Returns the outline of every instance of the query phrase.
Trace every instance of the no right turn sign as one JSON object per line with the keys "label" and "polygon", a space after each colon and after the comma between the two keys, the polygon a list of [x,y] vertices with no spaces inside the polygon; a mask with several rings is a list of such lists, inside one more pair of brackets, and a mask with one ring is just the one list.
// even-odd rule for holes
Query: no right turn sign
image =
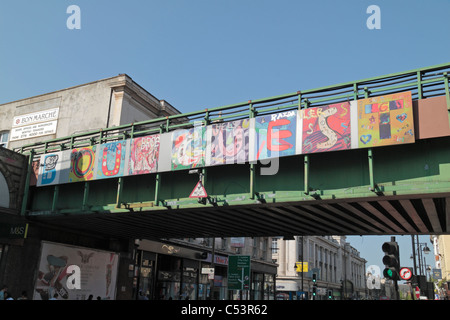
{"label": "no right turn sign", "polygon": [[401,268],[399,274],[400,272],[400,276],[403,280],[407,280],[411,279],[412,275],[412,272],[410,268],[409,268],[403,267],[405,268]]}

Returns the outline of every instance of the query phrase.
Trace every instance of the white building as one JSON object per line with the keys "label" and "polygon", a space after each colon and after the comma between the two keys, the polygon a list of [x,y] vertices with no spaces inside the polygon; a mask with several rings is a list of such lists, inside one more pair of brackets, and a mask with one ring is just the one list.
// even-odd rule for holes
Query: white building
{"label": "white building", "polygon": [[[312,236],[297,236],[293,240],[273,239],[273,260],[279,264],[276,282],[278,299],[291,299],[312,298],[313,288],[312,279],[314,272],[317,276],[317,286],[315,299],[321,300],[326,299],[330,296],[334,299],[359,299],[365,297],[366,288],[365,273],[365,266],[366,260],[360,257],[358,251],[347,243],[345,236],[328,236],[324,237]],[[299,272],[303,269],[299,266],[302,261],[304,266],[304,272]]]}

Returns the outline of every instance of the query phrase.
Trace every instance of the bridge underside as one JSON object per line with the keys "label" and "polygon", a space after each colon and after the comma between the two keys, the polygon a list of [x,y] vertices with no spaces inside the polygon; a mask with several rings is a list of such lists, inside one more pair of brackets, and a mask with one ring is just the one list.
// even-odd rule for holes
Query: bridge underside
{"label": "bridge underside", "polygon": [[151,239],[172,238],[221,237],[244,236],[248,237],[261,236],[320,235],[371,235],[394,234],[441,234],[450,232],[450,193],[440,193],[409,196],[380,196],[359,198],[344,200],[317,200],[230,206],[183,209],[173,209],[123,213],[105,213],[43,217],[28,217],[37,223],[56,226],[72,230],[77,230],[95,234],[101,234],[115,237]]}

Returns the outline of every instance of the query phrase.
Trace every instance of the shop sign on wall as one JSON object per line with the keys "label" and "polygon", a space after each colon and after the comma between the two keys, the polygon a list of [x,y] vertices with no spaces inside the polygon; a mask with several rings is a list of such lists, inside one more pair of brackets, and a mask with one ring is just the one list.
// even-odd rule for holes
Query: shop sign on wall
{"label": "shop sign on wall", "polygon": [[59,113],[59,108],[54,108],[52,109],[45,110],[37,112],[21,115],[14,117],[12,126],[11,133],[10,141],[33,138],[46,135],[55,134],[57,127],[57,121]]}

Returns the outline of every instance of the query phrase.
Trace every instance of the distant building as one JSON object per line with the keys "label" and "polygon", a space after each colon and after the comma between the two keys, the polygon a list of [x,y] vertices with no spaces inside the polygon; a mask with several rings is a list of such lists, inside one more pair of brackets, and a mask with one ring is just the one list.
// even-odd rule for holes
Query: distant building
{"label": "distant building", "polygon": [[[277,298],[285,300],[312,299],[313,285],[312,278],[315,273],[317,277],[316,300],[332,299],[360,299],[366,297],[365,264],[366,260],[359,256],[359,252],[348,244],[345,236],[327,236],[323,237],[313,236],[298,236],[291,240],[285,240],[278,238],[273,240],[273,260],[279,264],[277,279]],[[307,267],[307,271],[301,272],[300,261]]]}
{"label": "distant building", "polygon": [[[450,235],[434,235],[430,237],[434,248],[435,261],[435,265],[431,267],[435,270],[431,275],[434,281],[442,283],[441,287],[439,289],[439,294],[442,299],[450,299]],[[440,277],[437,275],[440,274]]]}

